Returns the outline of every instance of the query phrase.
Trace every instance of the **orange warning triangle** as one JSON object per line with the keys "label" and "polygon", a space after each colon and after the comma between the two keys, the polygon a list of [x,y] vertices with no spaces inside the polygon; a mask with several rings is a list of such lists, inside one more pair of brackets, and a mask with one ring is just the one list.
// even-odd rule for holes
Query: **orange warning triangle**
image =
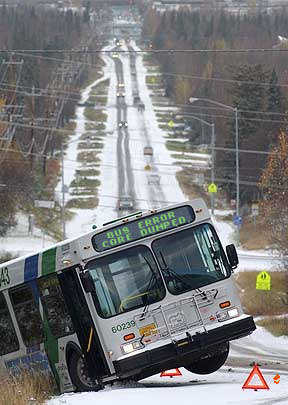
{"label": "orange warning triangle", "polygon": [[[242,387],[242,389],[256,389],[254,390],[261,389],[268,389],[269,391],[269,387],[262,374],[259,368],[256,363]],[[255,374],[256,375],[260,378],[261,383],[260,385],[254,384],[250,384],[251,381]]]}
{"label": "orange warning triangle", "polygon": [[175,368],[174,371],[169,370],[161,372],[160,377],[165,377],[165,376],[169,377],[178,376],[182,376],[182,375],[179,369],[177,368]]}

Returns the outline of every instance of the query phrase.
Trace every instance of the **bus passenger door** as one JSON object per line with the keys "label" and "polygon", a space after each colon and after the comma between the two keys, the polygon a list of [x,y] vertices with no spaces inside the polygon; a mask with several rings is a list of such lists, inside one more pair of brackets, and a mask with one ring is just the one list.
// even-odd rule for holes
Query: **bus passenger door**
{"label": "bus passenger door", "polygon": [[62,291],[73,322],[74,327],[84,356],[92,378],[97,378],[111,375],[98,334],[93,321],[86,301],[75,268],[73,269],[69,268],[58,275]]}

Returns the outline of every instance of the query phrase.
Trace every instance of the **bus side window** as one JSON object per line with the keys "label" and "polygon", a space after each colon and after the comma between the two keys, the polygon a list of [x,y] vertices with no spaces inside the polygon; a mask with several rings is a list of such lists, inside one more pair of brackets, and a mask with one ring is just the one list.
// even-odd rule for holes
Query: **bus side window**
{"label": "bus side window", "polygon": [[33,296],[32,287],[28,284],[17,287],[10,290],[10,297],[14,311],[18,324],[24,343],[26,347],[30,347],[37,344],[43,342],[44,338],[43,328],[42,321],[39,310],[39,303],[36,302],[37,298]]}
{"label": "bus side window", "polygon": [[54,337],[58,338],[66,335],[74,333],[74,330],[71,318],[69,314],[59,283],[57,275],[53,275],[39,279],[38,284],[41,300],[51,331]]}
{"label": "bus side window", "polygon": [[0,293],[0,355],[2,355],[16,351],[19,349],[19,345],[17,337],[7,305],[3,293]]}

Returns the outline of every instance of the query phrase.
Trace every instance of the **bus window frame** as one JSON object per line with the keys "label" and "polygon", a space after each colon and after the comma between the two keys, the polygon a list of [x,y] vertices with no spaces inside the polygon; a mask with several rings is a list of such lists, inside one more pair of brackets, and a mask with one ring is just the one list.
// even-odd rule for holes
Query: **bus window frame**
{"label": "bus window frame", "polygon": [[[1,357],[3,357],[12,353],[14,353],[19,352],[20,348],[20,343],[19,338],[17,333],[17,329],[14,327],[17,326],[18,328],[19,329],[17,320],[15,316],[14,310],[11,301],[10,304],[10,309],[9,307],[9,303],[7,302],[7,298],[4,293],[4,291],[0,291],[0,295],[3,297],[5,306],[5,310],[7,310],[10,322],[12,326],[13,331],[16,338],[17,344],[17,348],[4,353],[0,354]],[[8,294],[8,298],[10,302],[10,297]],[[14,322],[13,318],[12,314],[15,318],[15,320]],[[16,325],[13,323],[16,321],[17,322]],[[13,313],[13,314],[11,312],[12,309]],[[21,338],[22,340],[22,336],[21,334]]]}
{"label": "bus window frame", "polygon": [[[34,346],[43,344],[45,341],[45,335],[43,319],[39,306],[39,302],[37,306],[35,300],[35,298],[33,292],[33,284],[34,282],[37,287],[38,290],[38,286],[36,282],[38,278],[36,278],[32,280],[31,281],[22,283],[14,286],[9,289],[9,297],[11,304],[12,309],[17,323],[17,326],[19,330],[23,344],[26,348],[29,348]],[[37,339],[38,340],[31,345],[27,345],[26,339],[27,338],[23,336],[22,325],[20,328],[20,324],[17,317],[14,306],[15,305],[13,299],[12,300],[12,295],[14,291],[20,289],[25,288],[25,286],[29,288],[32,294],[32,301],[35,305],[35,307],[37,310],[41,322],[40,326],[42,329],[43,336],[42,336],[41,340]],[[42,306],[42,303],[39,295],[39,301]],[[19,304],[20,303],[16,304],[18,306]],[[28,302],[30,301],[26,301],[24,302]]]}
{"label": "bus window frame", "polygon": [[[203,222],[196,225],[191,225],[184,228],[186,229],[180,229],[175,232],[168,234],[162,236],[154,239],[151,243],[151,249],[156,259],[157,264],[159,265],[166,288],[169,293],[174,296],[180,296],[181,294],[185,294],[193,291],[198,288],[200,289],[206,286],[229,279],[232,275],[232,269],[230,265],[224,250],[219,236],[212,223],[207,222]],[[161,239],[168,237],[174,234],[186,231],[189,229],[193,229],[198,228],[203,226],[208,225],[212,231],[213,234],[217,236],[217,242],[219,243],[220,251],[222,254],[221,258],[226,260],[227,267],[223,261],[223,264],[227,271],[227,276],[224,276],[224,273],[222,279],[214,281],[213,283],[203,284],[202,286],[185,290],[181,292],[177,293],[170,291],[166,281],[165,274],[164,274],[159,262],[158,257],[153,247],[153,244]],[[164,258],[165,260],[165,255]]]}
{"label": "bus window frame", "polygon": [[[44,325],[44,313],[47,318],[47,322],[52,335],[55,339],[59,339],[64,337],[74,335],[75,331],[74,325],[70,315],[69,310],[65,301],[65,299],[59,280],[58,274],[56,271],[55,273],[51,273],[47,275],[43,276],[37,278],[36,282],[40,300],[43,309],[43,313],[42,320]],[[70,318],[72,324],[73,330],[59,335],[55,335],[52,330],[51,322],[49,318],[47,304],[45,298],[42,294],[41,281],[46,280],[52,279],[53,277],[56,278],[60,292],[63,298],[64,304],[66,308],[66,311]],[[46,335],[45,337],[45,342],[46,340]]]}
{"label": "bus window frame", "polygon": [[[92,262],[103,258],[109,256],[138,247],[144,247],[149,250],[149,252],[153,258],[153,260],[156,265],[156,269],[158,273],[160,279],[163,286],[164,294],[162,298],[148,305],[152,305],[158,303],[162,301],[166,298],[167,294],[167,287],[161,270],[158,262],[151,248],[151,241],[149,245],[141,243],[140,245],[137,241],[132,241],[133,245],[128,247],[123,247],[119,250],[107,251],[106,249],[105,254],[95,257],[87,262],[84,269],[90,271],[88,264]],[[118,316],[124,315],[132,311],[146,307],[142,304],[137,306],[119,313],[109,316],[103,316],[102,312],[96,291],[90,293],[92,298],[98,315],[101,319],[106,320],[114,318]]]}

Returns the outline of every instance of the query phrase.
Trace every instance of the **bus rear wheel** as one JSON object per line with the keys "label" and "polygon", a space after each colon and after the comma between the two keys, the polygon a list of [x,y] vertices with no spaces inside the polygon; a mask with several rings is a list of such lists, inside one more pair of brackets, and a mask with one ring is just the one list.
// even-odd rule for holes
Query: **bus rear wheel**
{"label": "bus rear wheel", "polygon": [[218,346],[215,354],[212,354],[208,357],[194,362],[188,365],[185,365],[185,368],[189,371],[193,373],[203,375],[212,373],[218,370],[225,362],[228,356],[229,352],[229,342],[223,344]]}
{"label": "bus rear wheel", "polygon": [[68,362],[68,367],[70,375],[72,382],[76,388],[76,390],[81,392],[88,391],[97,391],[102,388],[94,381],[90,378],[87,366],[84,359],[79,352],[73,351]]}

